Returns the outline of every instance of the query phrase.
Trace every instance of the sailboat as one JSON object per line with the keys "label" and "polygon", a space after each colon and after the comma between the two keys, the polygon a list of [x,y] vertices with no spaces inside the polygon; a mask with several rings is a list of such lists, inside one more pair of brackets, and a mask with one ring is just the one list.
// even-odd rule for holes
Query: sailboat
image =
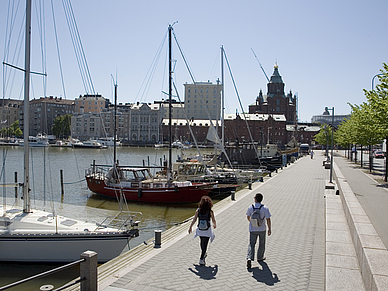
{"label": "sailboat", "polygon": [[[87,250],[97,251],[98,262],[105,262],[120,254],[131,238],[138,236],[139,232],[136,227],[139,222],[134,220],[133,215],[122,218],[121,214],[107,220],[101,224],[79,221],[61,216],[49,212],[32,209],[30,205],[29,154],[29,142],[24,143],[24,172],[23,195],[23,209],[15,208],[4,204],[0,206],[0,261],[19,262],[70,262],[79,259],[81,253]],[[31,0],[26,0],[26,7],[25,65],[24,72],[24,142],[29,140],[29,128],[28,124],[29,116],[30,74]],[[113,227],[112,223],[118,226]]]}
{"label": "sailboat", "polygon": [[[132,201],[148,203],[196,203],[200,201],[201,197],[208,194],[213,188],[216,183],[183,181],[178,181],[173,179],[172,168],[172,129],[171,113],[172,93],[172,69],[171,46],[171,40],[172,26],[170,25],[168,29],[169,41],[169,136],[169,161],[168,166],[162,174],[153,176],[148,168],[142,168],[126,166],[120,166],[115,156],[113,168],[107,170],[100,166],[94,165],[86,171],[86,179],[88,187],[91,191],[101,195],[116,197],[123,195],[127,201]],[[117,96],[117,90],[115,90],[115,96]]]}

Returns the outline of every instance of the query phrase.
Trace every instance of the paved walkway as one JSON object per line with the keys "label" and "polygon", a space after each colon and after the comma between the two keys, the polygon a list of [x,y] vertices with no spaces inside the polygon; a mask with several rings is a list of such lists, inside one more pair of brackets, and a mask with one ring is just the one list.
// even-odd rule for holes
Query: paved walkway
{"label": "paved walkway", "polygon": [[[214,207],[217,222],[216,237],[209,249],[205,267],[198,265],[200,251],[198,238],[193,240],[193,236],[187,234],[188,224],[182,226],[184,232],[170,244],[162,242],[162,249],[155,249],[146,256],[131,265],[123,265],[121,270],[107,278],[99,289],[108,291],[125,290],[245,290],[256,288],[278,290],[325,290],[325,184],[329,177],[329,172],[322,167],[322,159],[305,157],[290,165],[280,173],[263,183],[253,183],[253,190],[245,189],[237,193],[235,202],[228,200],[222,208]],[[253,195],[258,192],[264,193],[263,203],[269,207],[272,215],[272,235],[267,238],[266,261],[260,264],[254,261],[250,272],[246,268],[246,255],[248,243],[248,224],[245,213],[248,206],[253,203]]]}
{"label": "paved walkway", "polygon": [[388,205],[388,192],[387,183],[382,182],[383,177],[380,173],[375,175],[369,173],[368,169],[361,169],[360,165],[356,165],[348,159],[341,157],[338,153],[335,158],[336,163],[345,177],[356,196],[372,223],[383,242],[386,248],[388,248],[388,225],[387,223],[388,215],[387,209]]}

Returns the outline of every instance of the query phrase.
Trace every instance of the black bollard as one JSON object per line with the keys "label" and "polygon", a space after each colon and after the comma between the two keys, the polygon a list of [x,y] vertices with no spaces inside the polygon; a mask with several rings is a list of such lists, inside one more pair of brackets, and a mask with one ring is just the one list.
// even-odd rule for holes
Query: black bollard
{"label": "black bollard", "polygon": [[155,230],[155,235],[154,248],[160,248],[161,246],[161,232],[163,231],[159,230]]}
{"label": "black bollard", "polygon": [[231,192],[231,200],[234,201],[235,201],[235,192],[233,189]]}

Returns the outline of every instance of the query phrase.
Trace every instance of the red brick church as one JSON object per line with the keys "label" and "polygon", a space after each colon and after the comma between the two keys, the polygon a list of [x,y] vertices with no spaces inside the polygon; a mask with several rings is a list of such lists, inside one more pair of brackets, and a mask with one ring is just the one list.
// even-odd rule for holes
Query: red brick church
{"label": "red brick church", "polygon": [[263,95],[261,89],[255,103],[249,106],[249,113],[253,114],[257,113],[262,114],[284,114],[286,118],[288,124],[295,124],[297,120],[297,97],[293,95],[291,91],[286,95],[284,91],[285,85],[279,72],[277,64],[275,65],[273,73],[267,86],[267,95]]}

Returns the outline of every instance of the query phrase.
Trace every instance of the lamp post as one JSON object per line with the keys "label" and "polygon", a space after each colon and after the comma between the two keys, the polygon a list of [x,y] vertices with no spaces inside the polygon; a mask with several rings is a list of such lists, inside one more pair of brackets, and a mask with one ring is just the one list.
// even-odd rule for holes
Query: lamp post
{"label": "lamp post", "polygon": [[378,76],[384,75],[382,74],[376,74],[372,79],[372,91],[374,88],[374,79]]}
{"label": "lamp post", "polygon": [[331,124],[332,130],[332,135],[331,148],[331,152],[330,169],[330,181],[328,182],[332,183],[332,178],[333,162],[333,156],[334,140],[333,136],[334,128],[334,107],[331,108],[333,109],[327,109],[332,111],[332,126]]}

